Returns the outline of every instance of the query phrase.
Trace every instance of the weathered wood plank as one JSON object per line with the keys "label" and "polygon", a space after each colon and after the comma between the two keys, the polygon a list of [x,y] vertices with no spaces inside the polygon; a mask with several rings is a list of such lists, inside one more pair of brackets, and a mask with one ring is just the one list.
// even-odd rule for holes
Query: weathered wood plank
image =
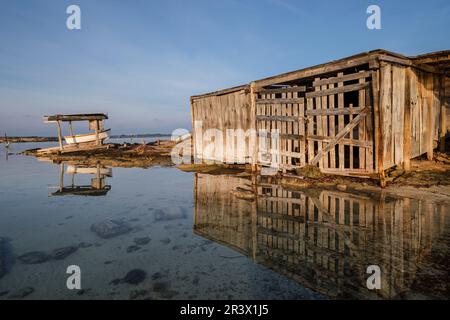
{"label": "weathered wood plank", "polygon": [[[334,114],[330,114],[329,117],[329,136],[332,140],[335,136],[336,132],[335,123],[335,119],[336,119]],[[330,162],[330,168],[336,168],[336,156],[335,149],[337,148],[332,148],[330,151],[330,156],[329,154]],[[334,111],[338,111],[339,113],[339,109],[335,109],[335,95],[330,95],[328,99],[329,99],[329,108],[326,112]],[[336,83],[332,83],[328,85],[329,89],[333,89]]]}
{"label": "weathered wood plank", "polygon": [[270,132],[258,132],[258,136],[263,137],[267,137],[269,138],[273,136],[273,135],[284,139],[298,140],[303,138],[304,137],[298,134],[288,134],[290,133],[282,134],[275,134],[275,135]]}
{"label": "weathered wood plank", "polygon": [[321,97],[327,95],[343,93],[354,91],[358,91],[362,89],[366,89],[369,85],[371,83],[367,82],[363,84],[357,84],[349,85],[331,89],[318,91],[310,92],[306,93],[306,98],[312,98]]}
{"label": "weathered wood plank", "polygon": [[365,108],[366,107],[355,107],[351,109],[349,108],[342,108],[344,109],[336,108],[324,109],[314,110],[310,110],[306,111],[306,115],[309,116],[328,116],[347,115],[351,114],[355,115]]}
{"label": "weathered wood plank", "polygon": [[256,117],[257,121],[287,121],[289,122],[300,121],[300,118],[298,117],[292,116],[288,116],[270,115],[259,115],[257,116]]}
{"label": "weathered wood plank", "polygon": [[446,96],[447,98],[446,92],[446,88],[445,84],[446,80],[446,76],[445,74],[441,76],[440,81],[440,92],[439,96],[440,108],[440,120],[439,143],[439,148],[441,152],[445,152],[446,148],[446,144],[447,122],[447,117]]}
{"label": "weathered wood plank", "polygon": [[304,92],[306,91],[306,86],[294,86],[296,87],[277,88],[267,88],[269,89],[263,88],[257,88],[256,91],[257,93],[266,94],[272,94],[285,93]]}
{"label": "weathered wood plank", "polygon": [[392,126],[392,67],[390,64],[382,63],[381,71],[380,94],[380,115],[382,130],[380,130],[380,135],[382,136],[383,144],[383,149],[382,153],[383,157],[383,169],[388,169],[394,165],[393,143]]}
{"label": "weathered wood plank", "polygon": [[[366,121],[367,117],[363,119],[358,127],[358,138],[361,142],[366,140]],[[358,94],[358,107],[362,108],[366,107],[366,90],[360,90]],[[359,148],[359,168],[366,168],[366,150],[362,148]],[[359,79],[359,83],[365,83],[365,77]],[[362,73],[364,72],[359,72]]]}
{"label": "weathered wood plank", "polygon": [[[322,120],[322,135],[324,135],[329,136],[328,127],[328,121],[329,119],[327,115],[321,116]],[[323,111],[327,112],[328,108],[328,96],[326,95],[322,97],[321,105],[322,111]],[[322,167],[324,168],[328,168],[329,166],[329,153],[325,153],[322,158]],[[321,88],[322,91],[326,91],[328,87],[327,85],[323,85]],[[325,145],[322,145],[322,149],[323,147]]]}
{"label": "weathered wood plank", "polygon": [[[363,148],[372,148],[373,146],[373,142],[369,141],[361,141],[359,140],[343,138],[339,140],[339,144],[350,145]],[[320,141],[324,143],[328,143],[332,141],[333,141],[334,137],[323,136],[311,135],[313,136],[308,136],[308,139],[314,141]]]}
{"label": "weathered wood plank", "polygon": [[355,67],[361,65],[366,64],[374,58],[369,55],[365,54],[358,57],[353,57],[330,62],[322,65],[313,67],[284,74],[264,79],[257,81],[257,85],[262,87],[270,85],[276,83],[281,83],[295,80],[300,78],[311,77],[316,75],[334,72],[348,68]]}
{"label": "weathered wood plank", "polygon": [[407,68],[405,75],[405,85],[404,98],[405,102],[404,106],[405,110],[404,109],[403,136],[403,167],[405,171],[410,171],[411,145],[411,80],[412,82],[411,75],[411,68]]}
{"label": "weathered wood plank", "polygon": [[405,68],[398,66],[393,66],[392,69],[392,131],[394,164],[399,165],[403,163],[403,152],[404,128],[405,88]]}
{"label": "weathered wood plank", "polygon": [[[310,164],[312,160],[314,157],[314,141],[308,139],[307,141],[308,147],[308,163]],[[307,128],[307,137],[311,135],[314,135],[314,117],[310,116],[312,117],[308,117]],[[307,110],[312,110],[314,102],[312,98],[307,98]]]}
{"label": "weathered wood plank", "polygon": [[300,117],[300,122],[298,123],[296,133],[297,131],[301,138],[294,145],[294,146],[299,148],[299,152],[301,153],[300,162],[301,167],[306,165],[306,140],[305,131],[306,127],[305,114],[305,105],[304,101],[296,106],[294,113],[294,116],[297,115]]}
{"label": "weathered wood plank", "polygon": [[289,99],[283,98],[273,98],[271,99],[257,99],[256,103],[259,104],[279,104],[294,103],[298,103],[302,102],[304,98]]}
{"label": "weathered wood plank", "polygon": [[[338,148],[339,156],[339,167],[341,170],[344,169],[345,165],[345,160],[344,145],[340,144],[339,144]],[[345,106],[344,105],[344,94],[339,92],[338,97],[338,109],[343,110]],[[338,132],[342,131],[344,128],[344,115],[339,115],[338,118]],[[340,82],[339,81],[338,86],[340,88],[344,86],[344,82]],[[343,73],[341,71],[339,74],[338,72],[338,77],[342,77]]]}
{"label": "weathered wood plank", "polygon": [[321,79],[313,82],[313,86],[319,86],[323,85],[336,84],[336,83],[354,80],[365,78],[372,76],[370,71],[363,71],[358,73],[354,73],[346,75],[334,77]]}
{"label": "weathered wood plank", "polygon": [[[324,135],[322,131],[322,116],[317,116],[315,117],[316,129],[316,134],[319,135]],[[317,95],[315,98],[315,109],[317,110],[321,110],[322,108],[322,98],[321,100],[322,95]],[[319,142],[317,144],[317,150],[318,154],[320,154],[323,148],[323,143]],[[320,87],[315,87],[315,91],[314,93],[322,92]],[[319,163],[319,168],[323,168],[323,163],[321,160]],[[316,78],[317,81],[321,78]]]}

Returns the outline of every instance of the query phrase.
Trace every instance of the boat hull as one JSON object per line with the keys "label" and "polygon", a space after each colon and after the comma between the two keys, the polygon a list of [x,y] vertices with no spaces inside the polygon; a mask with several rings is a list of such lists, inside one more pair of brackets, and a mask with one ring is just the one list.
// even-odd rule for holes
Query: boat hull
{"label": "boat hull", "polygon": [[[64,138],[67,144],[76,144],[94,142],[98,139],[95,133],[91,133],[93,134],[87,134],[71,136],[65,136]],[[107,130],[99,132],[98,137],[99,140],[102,141],[109,138],[110,134],[110,130]]]}

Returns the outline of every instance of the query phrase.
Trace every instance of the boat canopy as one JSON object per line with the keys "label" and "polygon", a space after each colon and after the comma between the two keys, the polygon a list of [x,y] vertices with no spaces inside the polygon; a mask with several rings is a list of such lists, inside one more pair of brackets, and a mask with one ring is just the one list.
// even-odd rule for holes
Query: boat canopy
{"label": "boat canopy", "polygon": [[64,122],[85,121],[90,121],[103,120],[108,119],[108,115],[107,114],[99,113],[94,113],[90,114],[81,114],[59,115],[44,116],[44,121],[47,122],[52,122],[59,121]]}

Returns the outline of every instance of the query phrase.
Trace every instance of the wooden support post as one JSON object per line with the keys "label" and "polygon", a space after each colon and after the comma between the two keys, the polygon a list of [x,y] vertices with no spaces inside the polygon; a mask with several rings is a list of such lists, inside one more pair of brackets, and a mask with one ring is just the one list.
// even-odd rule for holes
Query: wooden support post
{"label": "wooden support post", "polygon": [[57,121],[57,126],[58,136],[59,146],[60,150],[63,150],[62,135],[61,126],[60,121]]}
{"label": "wooden support post", "polygon": [[257,164],[259,148],[258,133],[258,125],[256,117],[257,112],[256,111],[257,106],[256,105],[256,100],[257,96],[256,89],[256,83],[252,82],[250,86],[250,91],[251,115],[255,117],[254,121],[254,125],[255,131],[250,133],[251,135],[255,134],[255,137],[250,136],[249,141],[249,153],[251,149],[252,150],[251,163],[252,172],[256,172],[257,170]]}
{"label": "wooden support post", "polygon": [[96,126],[95,130],[96,138],[96,145],[98,146],[100,145],[99,134],[99,129],[100,125],[98,120],[96,120]]}
{"label": "wooden support post", "polygon": [[69,132],[70,136],[73,136],[73,132],[72,121],[69,121]]}
{"label": "wooden support post", "polygon": [[447,100],[446,98],[448,93],[446,91],[445,81],[446,81],[447,74],[445,74],[441,76],[440,81],[440,93],[439,97],[440,101],[440,124],[439,149],[442,153],[446,151],[446,145],[445,147],[446,139],[447,128],[446,119]]}
{"label": "wooden support post", "polygon": [[194,162],[195,162],[196,155],[195,146],[196,136],[197,132],[195,130],[195,118],[194,111],[195,113],[193,101],[192,97],[190,97],[190,101],[191,119],[191,161]]}
{"label": "wooden support post", "polygon": [[381,187],[384,188],[386,185],[386,180],[383,165],[383,138],[382,131],[383,115],[380,106],[380,69],[376,69],[378,70],[372,72],[372,83],[373,101],[373,105],[375,128],[374,132],[375,140],[375,165],[378,175]]}
{"label": "wooden support post", "polygon": [[404,117],[403,140],[403,167],[405,171],[410,171],[410,166],[411,150],[410,152],[411,144],[411,113],[412,105],[411,107],[412,102],[411,95],[411,80],[412,82],[411,76],[412,72],[411,68],[407,68],[405,76],[405,94]]}
{"label": "wooden support post", "polygon": [[434,123],[433,100],[433,76],[428,74],[424,77],[424,81],[426,81],[426,85],[425,89],[426,91],[425,95],[426,99],[426,107],[428,117],[427,118],[426,141],[427,149],[426,147],[427,153],[427,158],[430,162],[433,158],[433,142]]}

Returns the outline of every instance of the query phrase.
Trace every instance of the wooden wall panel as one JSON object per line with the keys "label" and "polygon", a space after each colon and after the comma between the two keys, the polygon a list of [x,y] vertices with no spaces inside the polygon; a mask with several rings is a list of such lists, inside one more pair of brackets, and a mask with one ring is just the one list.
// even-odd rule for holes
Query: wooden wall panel
{"label": "wooden wall panel", "polygon": [[[225,94],[200,97],[195,98],[192,102],[193,118],[193,130],[194,152],[196,158],[207,161],[209,160],[224,163],[250,163],[256,146],[256,138],[250,135],[255,133],[255,109],[251,106],[250,95],[247,90],[241,90]],[[240,144],[236,137],[236,130],[242,130],[247,134]],[[195,121],[201,121],[202,125],[201,130],[195,126]],[[209,130],[209,134],[205,134]]]}

